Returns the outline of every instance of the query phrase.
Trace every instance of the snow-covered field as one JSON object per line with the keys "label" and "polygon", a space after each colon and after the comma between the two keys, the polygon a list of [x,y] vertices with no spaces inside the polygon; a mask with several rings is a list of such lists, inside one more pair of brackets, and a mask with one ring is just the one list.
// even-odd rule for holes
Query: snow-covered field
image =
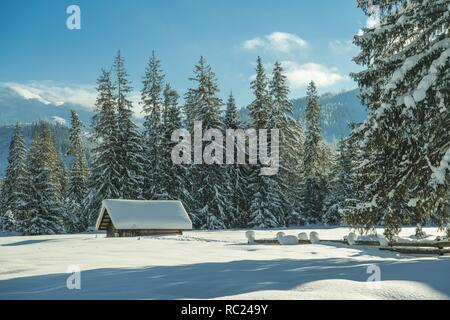
{"label": "snow-covered field", "polygon": [[[247,245],[244,231],[229,231],[211,232],[192,231],[180,236],[133,238],[107,238],[103,235],[88,234],[27,237],[0,237],[0,299],[238,299],[450,299],[450,257],[400,255],[374,248],[333,244],[286,246]],[[81,290],[68,290],[66,284],[69,266],[78,266],[81,270]],[[344,228],[330,229],[315,229],[322,239],[340,239],[350,231]],[[378,266],[380,271],[381,282],[373,284],[366,281]],[[274,238],[277,231],[259,231],[256,238]],[[302,231],[309,232],[313,229],[287,230],[285,233],[295,235]],[[414,229],[403,229],[402,236],[414,234]],[[435,229],[424,229],[428,234],[437,234]]]}

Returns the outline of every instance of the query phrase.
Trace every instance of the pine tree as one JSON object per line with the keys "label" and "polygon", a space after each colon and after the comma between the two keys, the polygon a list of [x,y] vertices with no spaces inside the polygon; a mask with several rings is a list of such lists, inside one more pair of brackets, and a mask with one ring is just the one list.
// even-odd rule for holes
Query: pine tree
{"label": "pine tree", "polygon": [[284,181],[287,188],[287,195],[292,209],[287,217],[287,225],[304,225],[306,222],[306,218],[303,213],[304,212],[303,205],[303,194],[304,168],[303,161],[304,153],[305,135],[302,123],[297,119],[291,120],[291,126],[293,134],[291,155],[288,159],[286,165],[290,173],[284,176]]}
{"label": "pine tree", "polygon": [[[229,206],[226,189],[224,170],[223,165],[215,164],[208,164],[190,166],[189,177],[193,182],[192,193],[193,205],[194,203],[193,214],[194,224],[205,229],[224,229],[225,212]],[[190,114],[192,121],[202,121],[203,130],[224,128],[220,116],[220,107],[223,101],[217,96],[219,89],[215,75],[210,66],[206,64],[205,58],[201,57],[198,63],[195,67],[194,76],[191,80],[196,85],[190,91],[192,102]],[[203,151],[207,143],[203,143]]]}
{"label": "pine tree", "polygon": [[241,125],[240,116],[236,106],[236,102],[234,97],[232,93],[230,93],[226,104],[226,108],[224,117],[223,121],[225,128],[232,129],[237,129],[241,128]]}
{"label": "pine tree", "polygon": [[92,174],[90,184],[90,191],[85,200],[84,207],[86,208],[85,217],[88,217],[88,224],[92,225],[97,217],[101,204],[104,199],[114,199],[121,198],[121,194],[122,184],[121,180],[122,172],[122,167],[118,160],[118,156],[121,150],[119,147],[120,140],[118,126],[118,116],[116,111],[114,94],[113,93],[115,89],[111,80],[111,73],[102,69],[102,73],[97,82],[97,90],[98,94],[96,104],[96,113],[93,119],[93,131],[92,142],[94,146],[92,150]]}
{"label": "pine tree", "polygon": [[326,203],[326,211],[324,219],[324,223],[331,225],[339,225],[343,220],[343,212],[348,203],[354,200],[353,182],[354,178],[354,173],[352,149],[348,139],[346,140],[342,138],[339,143],[338,151],[335,156],[334,164],[332,167],[331,173],[329,177],[330,184],[329,185],[330,189],[325,201]]}
{"label": "pine tree", "polygon": [[3,183],[0,201],[0,218],[2,221],[1,229],[8,231],[20,231],[22,222],[27,218],[27,209],[26,205],[27,193],[27,176],[25,143],[19,124],[17,124],[10,144],[6,177]]}
{"label": "pine tree", "polygon": [[88,226],[88,217],[85,217],[83,207],[85,199],[88,193],[89,173],[85,148],[82,137],[82,131],[83,125],[79,118],[78,114],[72,110],[71,113],[71,125],[69,137],[69,148],[67,154],[74,158],[70,172],[68,186],[66,201],[66,205],[68,213],[67,230],[70,232],[84,231]]}
{"label": "pine tree", "polygon": [[324,208],[324,197],[325,196],[324,187],[325,183],[322,171],[324,162],[324,154],[323,143],[321,135],[320,119],[321,113],[317,91],[314,83],[312,81],[308,87],[307,96],[306,121],[307,127],[305,140],[304,161],[304,187],[303,206],[309,223],[317,223],[321,222]]}
{"label": "pine tree", "polygon": [[163,199],[178,200],[189,203],[189,193],[186,187],[187,182],[186,180],[187,168],[182,165],[173,164],[171,157],[171,152],[176,143],[171,140],[173,132],[181,128],[181,114],[180,109],[178,106],[178,100],[179,96],[176,91],[171,88],[168,83],[165,87],[163,94],[164,98],[162,117],[162,132],[160,148],[159,152],[162,159],[161,164],[161,168],[158,180],[161,187],[160,195]]}
{"label": "pine tree", "polygon": [[[248,222],[248,201],[247,196],[248,180],[248,167],[243,164],[238,164],[237,153],[237,142],[233,146],[235,150],[234,164],[228,164],[225,169],[225,173],[228,197],[230,205],[225,214],[225,224],[227,228],[240,228],[245,227]],[[236,102],[233,94],[230,94],[226,104],[226,108],[223,120],[225,130],[226,129],[233,129],[231,130],[243,129],[239,113],[236,106]]]}
{"label": "pine tree", "polygon": [[63,162],[55,144],[54,139],[49,126],[48,123],[42,123],[40,130],[41,131],[39,139],[39,147],[43,156],[43,164],[47,166],[49,170],[49,176],[50,182],[56,186],[56,194],[59,200],[63,199],[65,195],[65,191],[67,186],[67,177],[65,165]]}
{"label": "pine tree", "polygon": [[[252,165],[249,174],[249,189],[252,193],[249,198],[251,199],[249,211],[249,226],[256,228],[273,228],[283,226],[286,224],[283,208],[284,202],[281,196],[282,190],[277,177],[260,175],[262,164],[257,165]],[[268,86],[268,82],[262,60],[258,56],[256,68],[256,78],[252,81],[251,86],[254,92],[255,99],[249,106],[251,120],[250,122],[252,127],[257,130],[264,129],[276,129],[272,117],[273,113]],[[261,152],[258,148],[258,154]]]}
{"label": "pine tree", "polygon": [[368,106],[369,117],[354,133],[359,139],[364,160],[358,174],[361,184],[365,185],[365,193],[361,195],[360,202],[354,213],[354,226],[368,231],[379,221],[384,222],[386,235],[390,238],[399,233],[403,223],[423,224],[430,220],[437,224],[442,230],[449,222],[448,206],[450,143],[450,112],[448,108],[450,93],[450,51],[448,9],[449,1],[377,1],[361,0],[357,3],[367,15],[372,14],[375,6],[380,14],[378,24],[370,28],[365,28],[361,34],[355,37],[355,42],[362,50],[354,60],[366,69],[353,75],[362,91],[361,96],[362,102]]}
{"label": "pine tree", "polygon": [[118,162],[120,165],[121,183],[120,194],[123,199],[136,199],[140,198],[142,194],[142,190],[144,171],[144,163],[142,147],[142,138],[135,124],[132,119],[133,115],[132,104],[128,97],[132,90],[124,64],[124,60],[119,50],[115,59],[113,68],[115,72],[116,80],[115,87],[116,91],[115,95],[115,99],[117,111],[118,137],[119,146],[118,147]]}
{"label": "pine tree", "polygon": [[80,150],[84,150],[83,135],[82,131],[83,127],[83,123],[82,123],[78,114],[73,110],[71,110],[71,124],[69,132],[69,147],[67,151],[66,155],[71,156],[76,156]]}
{"label": "pine tree", "polygon": [[30,149],[27,162],[28,162],[29,185],[28,186],[28,201],[27,205],[29,209],[27,220],[23,222],[23,232],[27,235],[38,235],[59,233],[64,231],[63,225],[64,217],[63,205],[61,199],[61,181],[59,176],[57,159],[59,158],[48,125],[44,125],[40,136],[34,140]]}
{"label": "pine tree", "polygon": [[141,103],[145,114],[144,129],[144,141],[145,175],[143,185],[143,197],[147,199],[159,199],[167,197],[162,187],[160,177],[166,159],[161,154],[163,125],[161,116],[163,112],[163,100],[162,96],[164,77],[161,67],[160,61],[156,57],[154,51],[148,63],[143,81],[143,88],[141,92]]}
{"label": "pine tree", "polygon": [[293,103],[289,96],[289,89],[286,78],[281,63],[276,62],[274,66],[272,78],[269,84],[271,103],[270,127],[280,130],[280,168],[279,173],[274,177],[280,186],[281,192],[280,198],[282,199],[284,216],[282,218],[283,224],[288,224],[292,223],[296,224],[300,223],[301,202],[300,201],[301,197],[297,186],[301,176],[299,170],[303,146],[303,129],[300,123],[292,118]]}
{"label": "pine tree", "polygon": [[268,90],[268,80],[265,73],[265,69],[261,57],[258,57],[256,64],[256,75],[255,79],[251,83],[251,88],[254,93],[255,99],[248,108],[250,112],[251,126],[256,129],[259,128],[263,129],[267,127],[271,112],[270,107],[270,96]]}

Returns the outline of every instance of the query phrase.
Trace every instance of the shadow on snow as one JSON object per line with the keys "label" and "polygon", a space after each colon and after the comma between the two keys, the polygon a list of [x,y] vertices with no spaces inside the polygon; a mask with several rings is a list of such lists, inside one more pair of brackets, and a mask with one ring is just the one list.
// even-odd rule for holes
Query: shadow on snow
{"label": "shadow on snow", "polygon": [[[65,285],[69,274],[56,274],[31,276],[0,281],[0,299],[198,299],[215,298],[265,290],[289,290],[313,281],[337,279],[365,282],[368,277],[367,267],[371,262],[360,262],[347,259],[281,260],[244,260],[214,263],[201,263],[188,265],[147,267],[131,269],[119,268],[107,268],[81,271],[81,290],[68,290]],[[383,281],[396,280],[414,281],[422,283],[450,297],[450,277],[441,277],[450,271],[450,259],[439,260],[412,260],[374,261],[381,269]]]}

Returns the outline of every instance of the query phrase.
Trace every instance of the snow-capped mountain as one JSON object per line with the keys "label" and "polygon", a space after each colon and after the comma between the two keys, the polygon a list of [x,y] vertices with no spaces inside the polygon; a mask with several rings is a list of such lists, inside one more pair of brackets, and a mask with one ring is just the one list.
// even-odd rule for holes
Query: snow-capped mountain
{"label": "snow-capped mountain", "polygon": [[[336,140],[343,136],[347,136],[349,132],[348,124],[363,121],[367,115],[366,108],[362,106],[358,97],[359,89],[343,92],[336,94],[332,94],[328,93],[321,96],[320,101],[322,113],[322,125],[324,138],[329,141]],[[293,100],[294,104],[293,117],[301,119],[304,124],[306,103],[307,105],[306,97]],[[248,108],[243,108],[240,112],[243,120],[248,121]]]}
{"label": "snow-capped mountain", "polygon": [[[349,123],[355,123],[362,122],[367,116],[366,108],[361,104],[358,96],[359,92],[359,88],[354,90],[335,94],[325,94],[320,97],[320,101],[322,113],[322,126],[324,138],[329,141],[333,141],[349,134]],[[299,118],[304,122],[306,105],[307,103],[306,98],[302,98],[294,100],[294,117]]]}
{"label": "snow-capped mountain", "polygon": [[51,102],[36,94],[31,95],[29,92],[25,92],[7,86],[0,86],[0,126],[16,124],[16,122],[25,123],[32,123],[40,120],[64,122],[70,123],[70,110],[72,109],[76,111],[85,125],[89,126],[93,114],[91,110],[83,106],[65,102]]}

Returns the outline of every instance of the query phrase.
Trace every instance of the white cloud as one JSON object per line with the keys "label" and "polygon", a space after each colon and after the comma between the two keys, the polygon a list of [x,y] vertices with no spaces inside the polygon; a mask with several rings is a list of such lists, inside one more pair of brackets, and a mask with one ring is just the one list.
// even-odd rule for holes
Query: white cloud
{"label": "white cloud", "polygon": [[259,37],[248,40],[243,43],[243,48],[246,50],[253,50],[260,49],[283,53],[290,53],[295,51],[299,51],[303,49],[307,46],[307,42],[298,36],[294,34],[282,32],[274,32],[270,34],[263,37]]}
{"label": "white cloud", "polygon": [[285,69],[286,76],[292,90],[296,90],[305,88],[311,81],[315,82],[316,86],[321,87],[329,87],[334,85],[338,83],[345,80],[345,77],[339,73],[339,71],[335,68],[330,68],[326,66],[319,64],[315,63],[311,63],[299,64],[293,61],[283,61],[282,64]]}
{"label": "white cloud", "polygon": [[[73,104],[92,109],[95,107],[96,98],[97,94],[95,85],[91,84],[66,84],[53,81],[30,81],[25,83],[6,83],[0,84],[12,90],[27,100],[35,99],[47,105],[51,104],[59,106],[65,104]],[[139,106],[140,96],[139,92],[135,91],[130,94],[130,99],[133,104],[133,111],[138,118],[142,116],[141,112],[142,108]]]}

